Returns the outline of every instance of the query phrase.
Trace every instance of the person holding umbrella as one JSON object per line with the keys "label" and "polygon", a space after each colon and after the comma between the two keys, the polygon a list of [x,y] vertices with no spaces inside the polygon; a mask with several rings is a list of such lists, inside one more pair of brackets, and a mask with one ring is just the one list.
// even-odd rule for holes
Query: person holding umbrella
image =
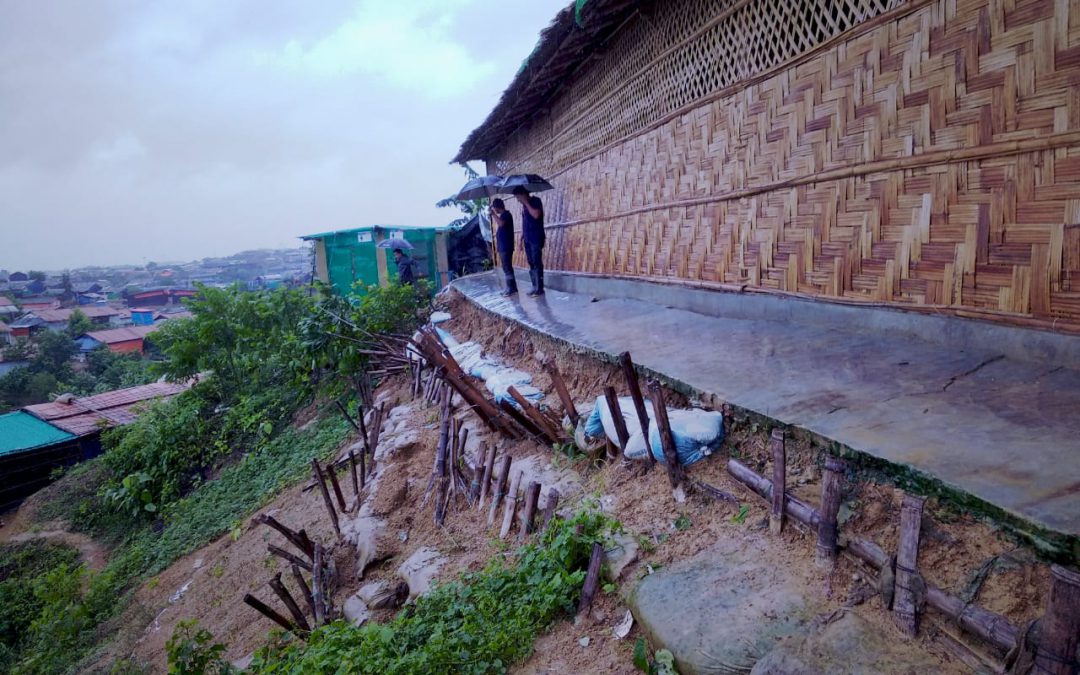
{"label": "person holding umbrella", "polygon": [[544,294],[543,269],[543,249],[545,241],[543,202],[537,197],[531,195],[525,186],[519,185],[514,187],[512,193],[515,198],[522,206],[523,235],[522,239],[530,272],[530,277],[533,287],[527,295],[535,297]]}
{"label": "person holding umbrella", "polygon": [[403,285],[413,285],[416,280],[416,261],[405,253],[400,247],[393,250],[393,255],[398,271],[399,283]]}
{"label": "person holding umbrella", "polygon": [[514,226],[512,214],[505,209],[505,205],[502,199],[496,198],[491,202],[490,212],[492,223],[495,228],[494,238],[501,268],[504,275],[506,287],[502,294],[507,297],[516,295],[518,291],[515,278],[512,259],[514,250]]}

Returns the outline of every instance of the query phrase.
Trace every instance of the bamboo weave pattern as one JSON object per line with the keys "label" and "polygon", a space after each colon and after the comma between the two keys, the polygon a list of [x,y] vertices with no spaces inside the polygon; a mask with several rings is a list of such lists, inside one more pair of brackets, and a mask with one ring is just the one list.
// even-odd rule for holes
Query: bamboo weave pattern
{"label": "bamboo weave pattern", "polygon": [[946,307],[1009,321],[1080,331],[1080,0],[842,0],[803,2],[671,0],[652,16],[634,18],[601,56],[582,68],[547,112],[503,145],[488,162],[491,173],[533,172],[547,175],[558,189],[544,195],[549,231],[546,263],[551,269],[739,284],[826,297]]}

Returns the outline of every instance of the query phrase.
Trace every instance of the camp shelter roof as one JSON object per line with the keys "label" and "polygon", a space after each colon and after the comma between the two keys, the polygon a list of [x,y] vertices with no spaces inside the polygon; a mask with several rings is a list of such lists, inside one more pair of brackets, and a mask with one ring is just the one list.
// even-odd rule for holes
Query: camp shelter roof
{"label": "camp shelter roof", "polygon": [[559,88],[571,80],[571,75],[598,50],[602,50],[614,33],[644,4],[634,0],[577,0],[558,13],[551,24],[541,32],[538,43],[485,121],[468,136],[453,161],[459,163],[476,159],[486,159],[492,151],[504,143],[508,136],[532,118],[537,112],[550,106]]}
{"label": "camp shelter roof", "polygon": [[321,239],[341,234],[347,234],[366,231],[383,230],[394,231],[392,230],[415,231],[445,231],[455,229],[447,225],[424,226],[420,225],[369,225],[351,228],[347,228],[319,233],[300,236],[301,240],[310,240]]}
{"label": "camp shelter roof", "polygon": [[47,422],[43,421],[22,410],[0,415],[0,456],[26,451],[60,442],[74,439],[75,436]]}
{"label": "camp shelter roof", "polygon": [[189,388],[191,383],[178,383],[160,382],[103,393],[88,397],[62,397],[52,402],[28,406],[23,409],[36,417],[70,433],[80,436],[91,434],[105,428],[127,424],[136,420],[138,416],[137,406],[143,403],[176,395]]}
{"label": "camp shelter roof", "polygon": [[84,335],[93,339],[103,344],[112,344],[134,340],[142,339],[148,334],[159,329],[161,325],[154,324],[150,325],[131,326],[85,333]]}

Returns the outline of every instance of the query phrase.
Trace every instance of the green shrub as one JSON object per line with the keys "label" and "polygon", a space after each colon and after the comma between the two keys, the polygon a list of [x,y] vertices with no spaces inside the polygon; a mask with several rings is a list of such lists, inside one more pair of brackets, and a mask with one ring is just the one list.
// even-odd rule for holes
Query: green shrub
{"label": "green shrub", "polygon": [[208,630],[198,628],[197,620],[185,620],[178,623],[166,646],[170,675],[206,675],[215,673],[223,675],[236,672],[230,664],[221,658],[226,648],[222,643],[212,643],[213,636]]}
{"label": "green shrub", "polygon": [[569,522],[555,521],[540,543],[520,549],[516,563],[507,563],[499,555],[482,570],[463,574],[459,580],[439,586],[387,624],[366,624],[358,628],[347,622],[339,621],[314,631],[306,643],[271,644],[257,654],[251,670],[257,673],[481,673],[504,672],[530,655],[535,635],[574,609],[584,579],[593,543],[602,540],[616,524],[593,511],[581,513]]}

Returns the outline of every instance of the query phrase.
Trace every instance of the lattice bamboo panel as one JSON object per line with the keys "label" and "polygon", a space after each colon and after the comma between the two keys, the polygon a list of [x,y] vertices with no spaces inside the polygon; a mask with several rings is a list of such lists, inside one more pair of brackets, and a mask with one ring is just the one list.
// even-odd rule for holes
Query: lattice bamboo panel
{"label": "lattice bamboo panel", "polygon": [[[792,27],[829,25],[828,18],[856,7],[844,27],[893,7],[893,2],[712,2],[664,2],[654,21],[637,20],[608,52],[660,76],[657,96],[680,92],[651,117],[623,101],[619,116],[605,111],[629,89],[626,71],[593,73],[608,57],[583,70],[578,81],[608,86],[607,96],[587,99],[599,119],[617,118],[578,134],[579,106],[561,100],[489,168],[545,173],[559,189],[544,195],[549,225],[548,266],[566,270],[744,284],[820,296],[942,306],[1008,314],[1007,320],[1032,318],[1065,329],[1080,329],[1080,0],[914,0],[785,68],[713,96],[772,59],[786,61],[797,51],[835,35],[819,28],[779,52],[774,35],[799,35]],[[663,71],[650,62],[679,54],[685,59],[675,71]],[[777,19],[748,21],[745,16],[779,6]],[[746,39],[732,43],[714,35],[722,28]],[[683,17],[708,5],[715,13]],[[808,21],[790,7],[820,15]],[[659,86],[680,77],[684,88]],[[651,46],[638,58],[634,44]],[[748,63],[749,53],[765,54]]]}

